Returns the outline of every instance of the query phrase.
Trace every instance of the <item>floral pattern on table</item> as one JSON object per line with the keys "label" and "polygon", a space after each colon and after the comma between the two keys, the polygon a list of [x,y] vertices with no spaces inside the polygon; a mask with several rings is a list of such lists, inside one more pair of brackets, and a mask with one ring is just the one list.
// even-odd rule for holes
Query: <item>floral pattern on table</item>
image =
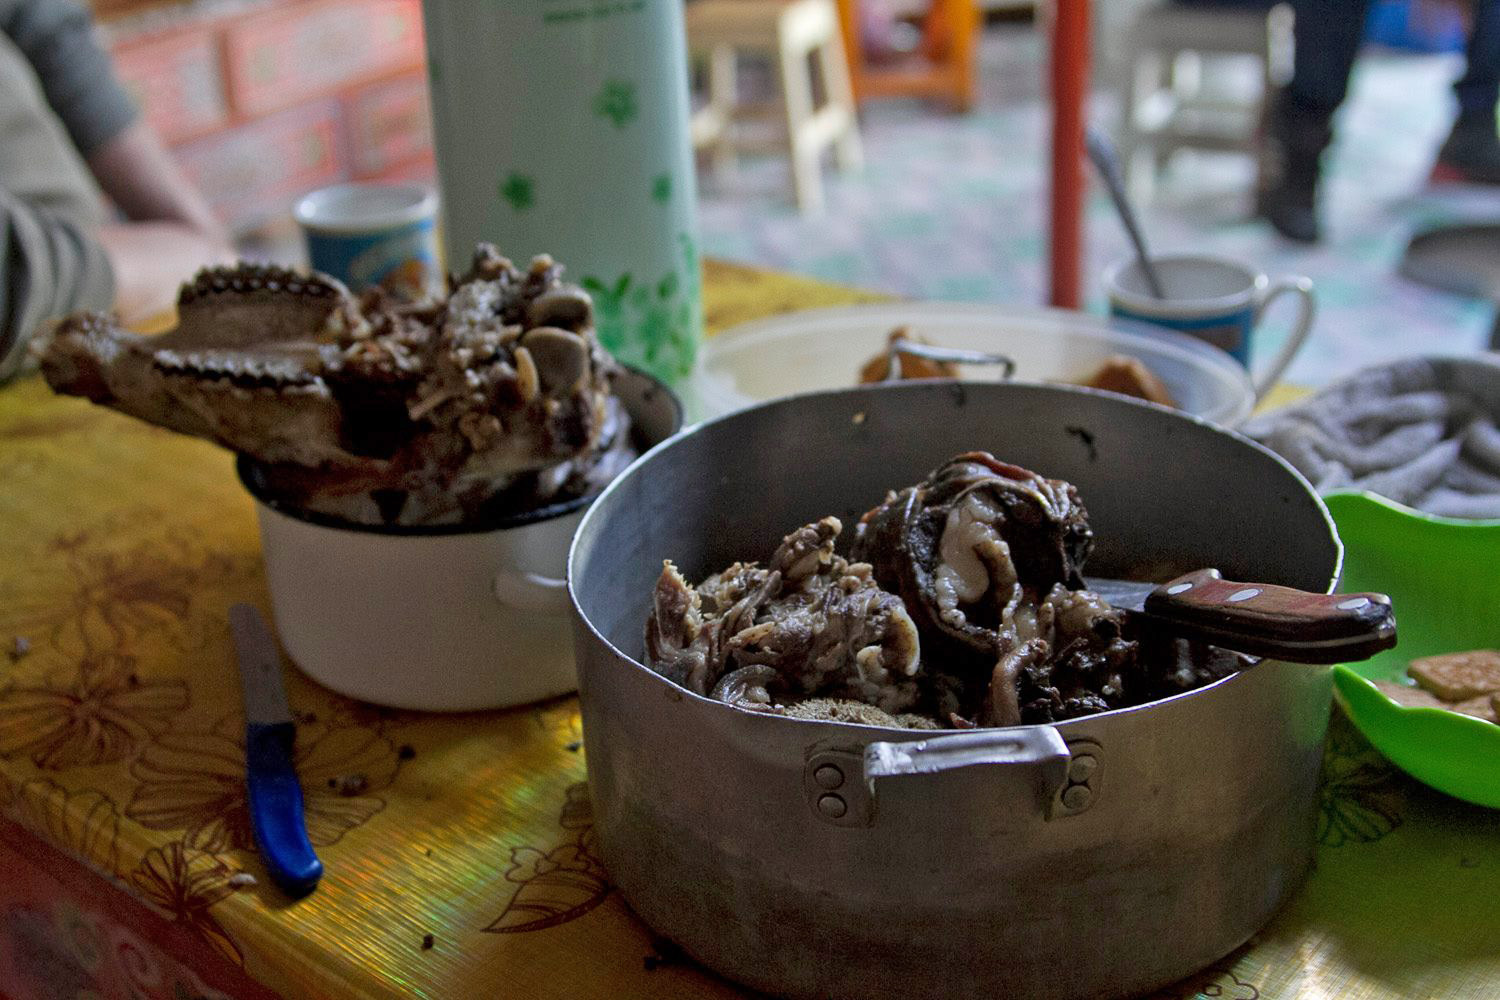
{"label": "floral pattern on table", "polygon": [[483,930],[495,933],[513,933],[543,930],[582,916],[601,903],[613,889],[594,849],[592,811],[586,783],[579,782],[567,788],[558,824],[569,834],[564,843],[545,851],[529,846],[512,847],[505,879],[518,885],[501,915]]}
{"label": "floral pattern on table", "polygon": [[177,842],[149,850],[130,876],[130,882],[148,903],[172,921],[185,925],[195,935],[238,966],[245,964],[245,956],[208,912],[209,908],[238,890],[231,878],[239,871],[225,858]]}
{"label": "floral pattern on table", "polygon": [[[164,641],[184,650],[198,649],[228,633],[222,614],[194,614],[204,596],[225,586],[258,579],[259,565],[248,559],[206,549],[201,539],[174,525],[170,511],[136,509],[106,516],[87,528],[62,532],[50,540],[45,549],[66,567],[73,584],[68,610],[59,616],[51,603],[35,611],[49,626],[47,640],[64,657],[85,661],[111,653],[124,656],[145,639]],[[140,525],[161,525],[141,540]]]}
{"label": "floral pattern on table", "polygon": [[112,800],[99,790],[87,789],[71,792],[48,779],[40,779],[13,785],[0,774],[0,815],[14,822],[113,880],[122,877],[118,845],[120,816]]}
{"label": "floral pattern on table", "polygon": [[226,857],[175,842],[148,851],[130,877],[130,881],[149,904],[177,923],[182,924],[237,965],[243,965],[243,956],[239,948],[209,912],[212,906],[238,890],[232,878],[238,871]]}
{"label": "floral pattern on table", "polygon": [[27,756],[40,769],[54,771],[80,766],[92,766],[130,759],[149,738],[167,728],[190,703],[187,685],[179,680],[144,682],[137,679],[133,658],[119,653],[103,653],[80,662],[75,679],[60,685],[13,685],[0,691],[0,758]]}
{"label": "floral pattern on table", "polygon": [[1403,799],[1399,786],[1399,773],[1353,726],[1342,711],[1335,711],[1330,721],[1321,785],[1321,808],[1317,833],[1319,844],[1329,847],[1378,841],[1402,824]]}
{"label": "floral pattern on table", "polygon": [[[103,875],[236,965],[245,964],[244,952],[215,913],[219,906],[254,879],[237,878],[254,849],[245,802],[243,732],[237,685],[215,687],[201,704],[190,679],[206,673],[222,680],[233,661],[223,608],[262,585],[258,555],[204,545],[204,537],[167,511],[125,505],[84,525],[65,528],[33,542],[31,557],[52,572],[48,587],[17,591],[19,600],[8,601],[6,646],[24,640],[0,674],[0,759],[36,769],[0,771],[0,815]],[[386,807],[381,792],[393,782],[400,763],[397,747],[383,732],[396,714],[323,696],[330,703],[322,723],[305,710],[296,750],[312,843],[324,848]],[[128,997],[176,999],[219,996],[197,981],[163,976],[147,949],[125,941],[117,950]],[[65,988],[79,978],[64,951],[44,948],[36,954]],[[19,913],[9,925],[12,938],[31,940],[43,931],[38,914]],[[184,676],[162,676],[162,665],[202,659],[202,669]],[[110,416],[90,409],[61,432],[74,433]],[[197,730],[193,725],[205,710],[220,712],[219,721]],[[124,824],[154,837],[121,836]],[[34,437],[46,436],[53,424],[38,423]],[[127,424],[121,445],[142,430]]]}
{"label": "floral pattern on table", "polygon": [[1260,1000],[1260,991],[1253,985],[1241,979],[1231,970],[1215,967],[1211,967],[1173,986],[1152,995],[1148,1000]]}
{"label": "floral pattern on table", "polygon": [[184,680],[143,678],[138,650],[145,641],[165,641],[188,651],[202,646],[227,628],[216,616],[194,615],[196,596],[208,589],[258,572],[244,560],[210,552],[183,531],[168,527],[144,541],[131,541],[127,526],[164,523],[155,512],[138,511],[105,517],[92,528],[59,533],[44,548],[65,567],[72,586],[64,608],[49,601],[21,609],[21,637],[41,645],[12,665],[10,682],[0,689],[0,759],[25,756],[42,770],[55,771],[114,763],[134,757],[141,747],[178,720],[191,702]]}
{"label": "floral pattern on table", "polygon": [[[183,831],[186,843],[206,851],[254,848],[245,787],[244,740],[221,732],[166,734],[144,749],[130,770],[138,782],[125,809],[125,816],[153,830]],[[369,820],[386,805],[379,792],[391,785],[400,766],[398,748],[379,731],[353,726],[323,727],[301,726],[293,758],[303,789],[303,806],[309,840],[318,848],[334,844],[349,830]],[[238,728],[236,724],[224,723],[222,730]]]}

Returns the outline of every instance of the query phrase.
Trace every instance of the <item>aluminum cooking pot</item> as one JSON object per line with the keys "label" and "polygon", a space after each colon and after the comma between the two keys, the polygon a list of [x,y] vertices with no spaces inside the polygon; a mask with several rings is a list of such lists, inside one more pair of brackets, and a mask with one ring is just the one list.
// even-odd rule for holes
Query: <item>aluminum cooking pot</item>
{"label": "aluminum cooking pot", "polygon": [[584,517],[569,556],[583,722],[598,847],[613,880],[644,920],[708,967],[757,989],[794,997],[1127,997],[1176,981],[1230,952],[1262,926],[1303,879],[1311,861],[1319,766],[1332,689],[1328,669],[1270,661],[1195,691],[1147,705],[1046,725],[943,735],[759,715],[687,693],[640,664],[651,589],[667,557],[696,579],[739,558],[766,557],[788,530],[831,512],[851,525],[890,490],[917,481],[950,456],[977,448],[1077,486],[1098,538],[1089,573],[1118,577],[1218,566],[1226,576],[1330,593],[1338,579],[1342,551],[1329,515],[1309,485],[1274,454],[1232,433],[1164,408],[1073,387],[940,382],[874,386],[784,399],[698,426],[656,448],[608,488]]}

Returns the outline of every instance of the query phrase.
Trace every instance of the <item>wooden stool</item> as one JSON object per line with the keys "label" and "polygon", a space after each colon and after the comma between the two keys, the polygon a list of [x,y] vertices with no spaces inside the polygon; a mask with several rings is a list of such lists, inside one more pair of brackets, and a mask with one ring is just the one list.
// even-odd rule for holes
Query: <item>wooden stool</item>
{"label": "wooden stool", "polygon": [[887,63],[871,62],[864,52],[861,40],[859,9],[861,0],[838,0],[841,30],[850,58],[850,72],[856,101],[861,104],[871,99],[894,97],[916,97],[942,100],[955,110],[962,112],[971,109],[977,98],[976,56],[980,16],[975,0],[933,0],[923,19],[921,44],[915,52]]}
{"label": "wooden stool", "polygon": [[[857,169],[862,164],[862,150],[847,63],[832,0],[696,0],[686,8],[688,44],[695,56],[708,58],[708,105],[694,114],[691,131],[695,148],[711,150],[715,169],[733,170],[739,150],[746,146],[737,134],[736,123],[754,115],[739,103],[736,91],[737,56],[741,53],[769,54],[778,66],[782,106],[796,203],[803,213],[821,212],[824,203],[820,167],[822,151],[832,146],[837,164],[843,170]],[[817,107],[810,64],[815,58],[823,85],[825,103]]]}

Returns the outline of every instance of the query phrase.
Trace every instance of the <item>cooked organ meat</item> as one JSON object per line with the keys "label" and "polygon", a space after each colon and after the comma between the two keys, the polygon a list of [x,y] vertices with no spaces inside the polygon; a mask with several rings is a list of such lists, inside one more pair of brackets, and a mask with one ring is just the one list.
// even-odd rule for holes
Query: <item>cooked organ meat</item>
{"label": "cooked organ meat", "polygon": [[989,726],[1046,721],[1102,710],[1120,701],[1124,676],[1134,670],[1135,645],[1122,638],[1123,616],[1082,587],[1082,566],[1094,540],[1075,487],[997,460],[986,452],[956,456],[920,483],[894,494],[862,518],[853,543],[852,557],[872,563],[877,580],[900,595],[921,632],[928,657],[946,666],[934,707],[941,718],[953,713]]}
{"label": "cooked organ meat", "polygon": [[792,701],[825,698],[855,701],[892,713],[905,712],[917,702],[920,690],[914,677],[920,664],[919,634],[900,599],[875,585],[869,564],[851,563],[834,553],[834,544],[843,527],[836,517],[827,517],[788,534],[764,568],[757,563],[736,563],[692,588],[668,560],[658,581],[646,636],[647,655],[654,669],[690,690],[748,708],[767,709]]}
{"label": "cooked organ meat", "polygon": [[668,561],[657,584],[646,634],[647,662],[658,672],[693,691],[746,709],[810,718],[908,728],[964,728],[1054,722],[1145,701],[1209,683],[1242,667],[1244,660],[1235,654],[1157,636],[1134,636],[1125,615],[1082,586],[1082,567],[1094,537],[1074,487],[973,451],[947,462],[922,482],[892,494],[860,520],[847,561],[834,550],[843,525],[831,516],[790,533],[766,565],[737,563],[692,587]]}
{"label": "cooked organ meat", "polygon": [[918,484],[889,495],[882,504],[865,514],[856,530],[852,557],[872,564],[877,579],[901,596],[919,627],[942,641],[933,651],[967,660],[977,656],[993,666],[994,637],[998,630],[1014,631],[1021,641],[1045,632],[1052,610],[1037,607],[1057,584],[1073,590],[1082,586],[1081,567],[1092,545],[1092,533],[1074,487],[998,461],[987,453],[975,452],[957,456]]}
{"label": "cooked organ meat", "polygon": [[788,717],[822,721],[831,721],[909,729],[934,730],[942,728],[935,720],[927,716],[913,713],[901,713],[893,715],[871,705],[848,700],[815,698],[789,705],[783,711]]}

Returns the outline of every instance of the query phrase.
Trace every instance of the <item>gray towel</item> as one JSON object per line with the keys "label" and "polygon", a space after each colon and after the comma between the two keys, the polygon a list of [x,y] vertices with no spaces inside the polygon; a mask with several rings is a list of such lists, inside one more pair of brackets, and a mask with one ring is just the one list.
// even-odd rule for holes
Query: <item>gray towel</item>
{"label": "gray towel", "polygon": [[1363,370],[1300,402],[1251,420],[1243,429],[1246,434],[1282,455],[1323,493],[1341,489],[1366,489],[1425,512],[1459,518],[1500,518],[1500,354],[1488,353],[1464,358],[1412,358]]}

